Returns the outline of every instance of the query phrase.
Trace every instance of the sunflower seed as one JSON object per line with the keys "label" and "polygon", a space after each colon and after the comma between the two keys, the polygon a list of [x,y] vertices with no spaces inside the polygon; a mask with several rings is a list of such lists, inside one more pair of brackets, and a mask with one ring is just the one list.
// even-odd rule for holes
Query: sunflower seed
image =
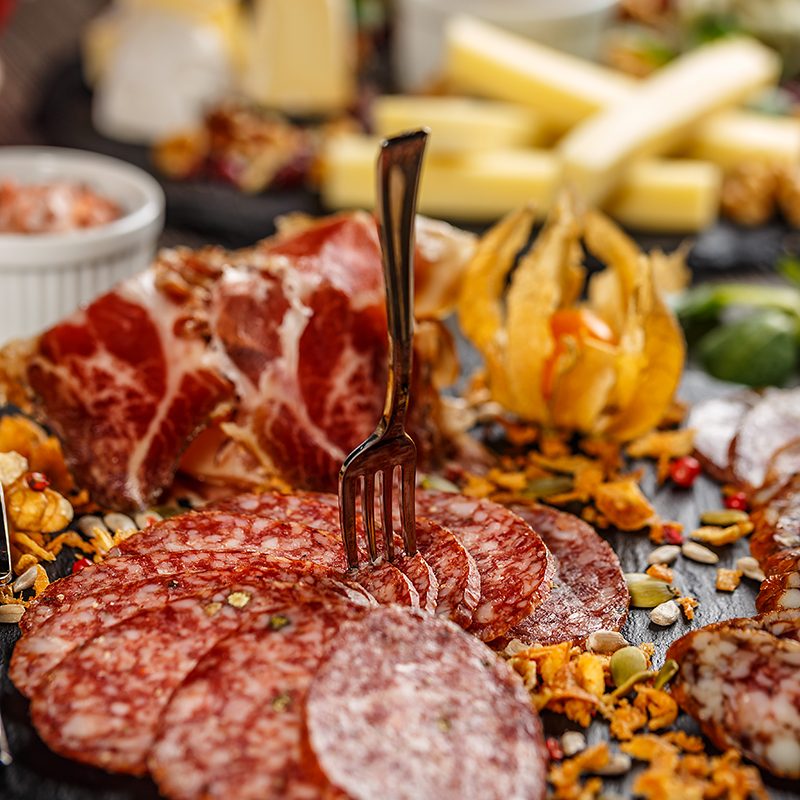
{"label": "sunflower seed", "polygon": [[711,564],[715,564],[719,562],[719,556],[708,548],[693,541],[686,541],[681,547],[681,551],[684,556],[699,563]]}
{"label": "sunflower seed", "polygon": [[99,528],[108,533],[108,528],[101,517],[93,515],[81,516],[77,523],[78,527],[83,534],[87,536],[91,536],[95,528]]}
{"label": "sunflower seed", "polygon": [[663,545],[651,551],[647,558],[648,565],[661,564],[669,564],[676,560],[682,549],[677,545]]}
{"label": "sunflower seed", "polygon": [[562,736],[560,741],[561,747],[566,757],[571,757],[586,749],[587,743],[584,734],[579,731],[566,731]]}
{"label": "sunflower seed", "polygon": [[133,519],[126,515],[117,512],[113,512],[105,515],[103,519],[109,531],[115,533],[119,531],[135,530],[139,529]]}
{"label": "sunflower seed", "polygon": [[18,604],[4,604],[0,606],[0,623],[18,623],[24,614],[26,607]]}
{"label": "sunflower seed", "polygon": [[38,572],[35,564],[34,565],[21,574],[14,582],[12,588],[14,592],[19,592],[30,588],[34,585]]}
{"label": "sunflower seed", "polygon": [[615,776],[627,773],[632,768],[632,761],[631,757],[624,753],[620,752],[614,752],[610,754],[608,763],[602,767],[593,771],[598,775],[607,776]]}
{"label": "sunflower seed", "polygon": [[592,652],[602,654],[612,654],[624,647],[628,646],[628,642],[619,632],[607,630],[599,630],[590,634],[586,641],[586,648]]}
{"label": "sunflower seed", "polygon": [[670,626],[676,622],[680,614],[680,610],[678,606],[672,599],[659,605],[652,609],[649,615],[652,622],[660,626]]}

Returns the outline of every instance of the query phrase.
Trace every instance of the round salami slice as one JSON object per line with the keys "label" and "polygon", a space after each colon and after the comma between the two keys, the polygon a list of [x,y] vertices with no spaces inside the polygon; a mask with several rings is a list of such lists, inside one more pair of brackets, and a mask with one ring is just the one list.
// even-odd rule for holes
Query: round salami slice
{"label": "round salami slice", "polygon": [[731,446],[744,415],[760,398],[755,392],[745,391],[718,398],[712,398],[696,404],[692,407],[687,422],[687,427],[694,429],[695,433],[694,441],[695,453],[711,476],[721,481],[731,479],[729,455]]}
{"label": "round salami slice", "polygon": [[225,586],[176,600],[162,608],[141,613],[110,628],[66,657],[32,694],[31,715],[36,729],[50,748],[62,755],[112,771],[140,774],[146,772],[146,758],[152,746],[163,711],[175,689],[214,645],[250,620],[282,620],[283,608],[308,598],[333,604],[346,602],[339,593],[313,592],[253,575],[232,580]]}
{"label": "round salami slice", "polygon": [[533,612],[510,630],[506,635],[528,644],[537,643],[547,645],[567,641],[580,644],[592,633],[598,630],[619,630],[625,622],[629,606],[629,593],[618,558],[608,543],[599,536],[591,526],[573,515],[540,505],[527,506],[515,505],[510,508],[523,519],[541,536],[551,553],[555,563],[555,572],[551,594]]}
{"label": "round salami slice", "polygon": [[785,610],[794,610],[800,612],[800,571],[795,570],[784,573],[772,575],[762,582],[756,601],[756,610],[760,613]]}
{"label": "round salami slice", "polygon": [[551,558],[541,538],[525,521],[508,509],[490,501],[471,498],[456,494],[418,490],[416,494],[418,514],[429,518],[453,532],[474,559],[480,578],[481,597],[469,630],[484,641],[490,641],[504,635],[542,603],[549,593],[553,567]]}
{"label": "round salami slice", "polygon": [[[318,492],[299,492],[291,494],[266,493],[257,494],[244,494],[215,504],[209,508],[236,513],[242,513],[300,522],[318,529],[332,533],[338,537],[340,533],[338,498],[335,494]],[[404,554],[402,540],[394,536],[394,564],[407,576],[419,594],[421,608],[432,612],[436,609],[438,596],[438,579],[425,557],[419,552],[411,556]],[[358,522],[359,557],[361,561],[369,561],[369,556],[365,546],[366,538],[360,516]]]}
{"label": "round salami slice", "polygon": [[446,620],[392,607],[368,613],[362,620],[343,624],[312,683],[305,708],[309,751],[326,780],[353,800],[427,800],[489,800],[512,797],[531,800],[545,798],[547,757],[540,722],[517,675],[483,644]]}
{"label": "round salami slice", "polygon": [[[15,646],[9,668],[9,675],[19,691],[29,696],[43,678],[71,652],[113,625],[128,619],[141,611],[161,608],[173,601],[230,583],[243,571],[259,575],[265,580],[289,584],[299,583],[311,588],[323,587],[338,590],[344,596],[355,601],[370,601],[359,585],[341,579],[339,573],[314,564],[267,558],[237,551],[221,554],[198,551],[194,554],[184,554],[185,561],[190,570],[180,571],[177,553],[172,562],[177,571],[170,575],[155,574],[144,580],[108,582],[101,591],[96,584],[93,592],[73,597],[61,607],[58,614],[22,636]],[[83,571],[97,571],[109,576],[118,576],[124,573],[119,564],[111,571],[102,568],[115,562],[126,562],[128,558],[117,558]],[[67,586],[83,573],[61,581]],[[137,573],[142,564],[135,564],[133,571]]]}
{"label": "round salami slice", "polygon": [[779,623],[774,616],[766,615],[761,619],[718,623],[689,633],[674,643],[667,652],[667,658],[676,659],[680,668],[672,687],[672,694],[683,709],[698,720],[704,733],[721,749],[734,747],[760,766],[781,777],[800,778],[800,682],[796,679],[800,668],[800,642],[787,636],[779,637],[772,631]]}
{"label": "round salami slice", "polygon": [[318,797],[318,793],[301,770],[301,746],[305,700],[312,678],[333,634],[345,620],[358,618],[365,612],[353,606],[309,604],[291,605],[269,618],[261,617],[215,645],[174,693],[163,716],[158,738],[150,753],[149,766],[162,794],[175,800],[192,800],[196,798],[258,798],[262,800]]}
{"label": "round salami slice", "polygon": [[[310,561],[344,572],[347,568],[343,547],[338,536],[295,520],[270,518],[243,513],[209,512],[185,515],[161,522],[126,540],[119,549],[124,554],[150,554],[158,552],[184,552],[201,549],[214,551],[237,550],[256,553],[268,553],[279,557]],[[395,603],[419,607],[419,595],[407,577],[394,565],[387,563],[365,565],[352,577],[361,584],[382,604]]]}

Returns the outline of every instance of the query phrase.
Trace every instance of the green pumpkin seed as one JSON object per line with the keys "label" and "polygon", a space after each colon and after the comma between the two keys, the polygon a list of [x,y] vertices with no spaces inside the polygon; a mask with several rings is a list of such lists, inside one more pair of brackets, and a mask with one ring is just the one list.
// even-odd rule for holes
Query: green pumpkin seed
{"label": "green pumpkin seed", "polygon": [[703,525],[725,527],[749,521],[749,515],[744,511],[737,509],[720,509],[707,511],[701,515],[700,520]]}

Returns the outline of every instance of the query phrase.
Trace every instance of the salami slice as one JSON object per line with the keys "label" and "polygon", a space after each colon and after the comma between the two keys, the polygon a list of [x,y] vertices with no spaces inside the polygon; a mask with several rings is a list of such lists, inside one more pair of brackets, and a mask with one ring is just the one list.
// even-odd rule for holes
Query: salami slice
{"label": "salami slice", "polygon": [[800,570],[800,549],[789,549],[779,551],[770,556],[763,562],[762,567],[767,576],[777,575],[797,570]]}
{"label": "salami slice", "polygon": [[683,709],[697,719],[706,735],[721,749],[734,747],[760,766],[779,776],[793,778],[800,777],[800,682],[797,677],[800,666],[800,642],[788,636],[781,638],[772,631],[777,625],[787,625],[771,614],[757,620],[724,622],[694,631],[682,637],[669,648],[666,657],[676,659],[680,668],[672,687],[672,694]]}
{"label": "salami slice", "polygon": [[686,425],[695,430],[694,442],[695,452],[709,474],[721,481],[730,480],[730,449],[741,421],[747,411],[758,401],[759,397],[755,392],[745,391],[718,398],[712,398],[696,404],[692,407]]}
{"label": "salami slice", "polygon": [[599,536],[591,526],[573,515],[540,505],[527,506],[515,505],[510,508],[523,519],[541,536],[551,553],[556,564],[552,591],[542,604],[509,631],[505,636],[518,639],[527,644],[537,643],[547,645],[567,641],[580,644],[592,633],[598,630],[620,630],[627,616],[629,604],[629,593],[618,558],[608,543]]}
{"label": "salami slice", "polygon": [[300,771],[304,703],[312,677],[332,637],[344,620],[358,618],[364,611],[351,606],[321,606],[316,602],[285,607],[277,617],[259,619],[217,644],[201,661],[173,695],[164,714],[160,731],[148,762],[162,795],[178,800],[198,798],[283,798],[289,800],[319,796]]}
{"label": "salami slice", "polygon": [[542,540],[525,521],[508,509],[490,501],[470,498],[455,494],[427,491],[417,489],[417,512],[452,531],[474,559],[479,573],[481,597],[469,630],[486,642],[502,636],[540,605],[549,594],[553,567],[551,558]]}
{"label": "salami slice", "polygon": [[[214,504],[211,508],[272,518],[301,522],[318,529],[332,533],[338,537],[340,533],[338,499],[335,494],[318,492],[299,492],[291,494],[266,493],[246,494]],[[412,556],[404,555],[402,540],[395,535],[394,540],[395,556],[393,562],[409,579],[419,594],[421,608],[434,612],[437,606],[439,581],[424,556],[419,552]],[[360,550],[359,559],[367,562],[369,558],[365,545],[366,538],[360,518],[358,528]]]}
{"label": "salami slice", "polygon": [[317,672],[307,698],[306,718],[309,749],[322,773],[334,787],[354,800],[428,800],[489,800],[512,797],[531,800],[545,798],[547,757],[540,722],[517,675],[483,644],[446,620],[393,607],[369,612],[361,621],[344,623],[332,644],[331,652]]}
{"label": "salami slice", "polygon": [[232,580],[216,590],[206,591],[174,601],[162,608],[141,613],[109,629],[69,655],[34,691],[30,714],[39,734],[51,749],[65,756],[113,771],[142,775],[146,770],[146,758],[153,744],[162,713],[171,695],[207,651],[250,620],[283,620],[282,609],[303,599],[316,599],[331,603],[345,602],[338,593],[324,594],[269,581],[255,574]]}
{"label": "salami slice", "polygon": [[785,550],[800,549],[800,476],[785,486],[769,503],[751,514],[755,529],[750,539],[750,548],[753,555],[763,566],[772,555]]}
{"label": "salami slice", "polygon": [[756,601],[756,608],[759,613],[784,610],[791,610],[800,611],[800,571],[795,570],[787,572],[769,576],[761,585]]}
{"label": "salami slice", "polygon": [[[71,652],[113,625],[130,618],[141,611],[161,608],[173,601],[227,584],[245,569],[270,581],[290,584],[299,583],[313,588],[324,587],[337,590],[354,601],[369,599],[357,585],[341,580],[338,573],[317,565],[278,559],[270,559],[236,551],[220,554],[199,551],[193,554],[184,554],[183,559],[192,571],[180,571],[179,566],[180,557],[176,554],[171,562],[176,571],[170,575],[152,575],[145,579],[130,582],[109,581],[100,591],[95,583],[95,592],[74,596],[61,607],[58,614],[24,635],[16,644],[9,667],[9,675],[20,692],[29,696],[39,682]],[[83,571],[96,571],[110,577],[122,575],[128,558],[117,558]],[[62,581],[66,588],[83,573],[79,573]],[[133,565],[134,572],[138,574],[141,563]],[[114,564],[114,570],[104,568]]]}
{"label": "salami slice", "polygon": [[[119,549],[124,554],[150,554],[162,551],[171,552],[183,552],[202,549],[215,551],[236,550],[257,553],[269,553],[279,557],[310,561],[344,572],[347,568],[343,547],[338,536],[294,520],[269,518],[249,514],[208,511],[203,513],[190,514],[161,522],[126,540]],[[394,565],[387,563],[363,566],[354,576],[380,603],[395,603],[419,607],[419,595],[406,576]]]}

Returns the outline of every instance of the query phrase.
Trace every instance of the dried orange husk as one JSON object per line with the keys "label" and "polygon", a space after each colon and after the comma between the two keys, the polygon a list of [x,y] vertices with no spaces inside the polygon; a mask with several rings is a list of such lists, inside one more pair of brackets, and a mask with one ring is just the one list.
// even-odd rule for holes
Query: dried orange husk
{"label": "dried orange husk", "polygon": [[683,428],[675,430],[652,430],[628,444],[626,451],[631,458],[651,458],[655,459],[663,457],[676,458],[689,455],[693,452],[694,446],[695,430],[691,428]]}
{"label": "dried orange husk", "polygon": [[548,404],[543,395],[542,382],[544,365],[553,352],[554,340],[550,326],[550,317],[558,308],[569,306],[574,302],[583,282],[582,252],[579,241],[580,227],[567,196],[562,196],[530,251],[522,258],[513,276],[507,299],[507,352],[506,356],[511,403],[508,408],[528,420],[546,423],[550,420]]}
{"label": "dried orange husk", "polygon": [[634,476],[627,476],[617,480],[604,483],[595,490],[595,503],[598,511],[605,516],[611,525],[623,531],[640,530],[655,516],[655,510],[642,492]]}

